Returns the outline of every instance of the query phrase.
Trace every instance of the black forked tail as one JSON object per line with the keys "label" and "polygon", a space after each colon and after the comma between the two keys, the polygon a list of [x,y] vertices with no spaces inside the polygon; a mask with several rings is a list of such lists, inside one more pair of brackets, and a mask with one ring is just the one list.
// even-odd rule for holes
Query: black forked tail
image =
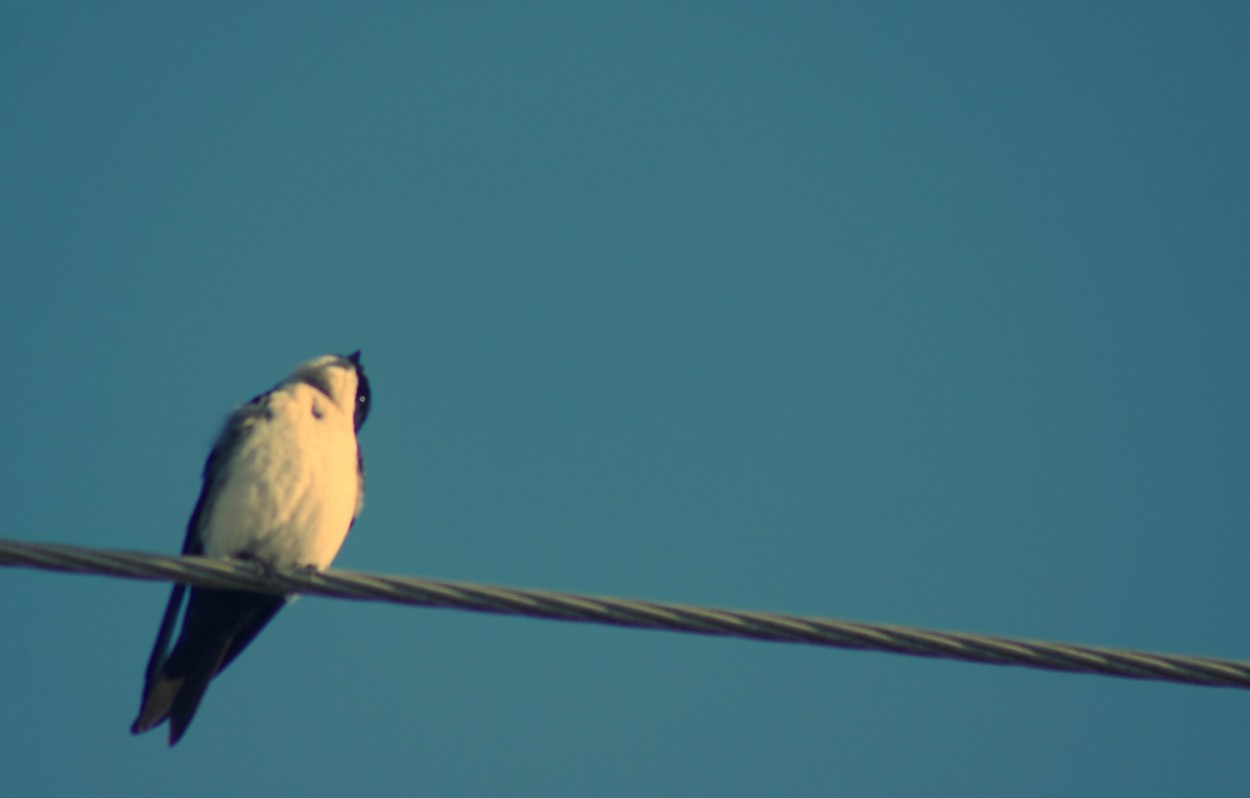
{"label": "black forked tail", "polygon": [[170,746],[176,744],[188,727],[212,678],[226,668],[285,604],[286,597],[239,591],[192,588],[182,631],[172,652],[165,659],[164,652],[181,597],[175,588],[149,665],[140,712],[131,728],[133,734],[146,732],[166,720],[170,720]]}

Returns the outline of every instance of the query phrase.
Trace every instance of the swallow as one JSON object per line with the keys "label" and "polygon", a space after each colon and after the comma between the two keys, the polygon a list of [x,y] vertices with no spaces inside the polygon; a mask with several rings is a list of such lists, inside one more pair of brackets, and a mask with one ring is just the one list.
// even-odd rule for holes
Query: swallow
{"label": "swallow", "polygon": [[[330,565],[363,507],[364,471],[357,435],[369,412],[372,394],[357,351],[350,355],[324,355],[301,364],[283,381],[230,414],[203,468],[201,492],[188,523],[182,554],[256,561],[259,567],[299,567],[322,570]],[[130,732],[139,735],[169,720],[169,746],[178,743],[191,723],[211,680],[230,664],[293,596],[191,587],[176,643],[169,648],[189,588],[179,583],[172,590],[144,676],[141,706]]]}

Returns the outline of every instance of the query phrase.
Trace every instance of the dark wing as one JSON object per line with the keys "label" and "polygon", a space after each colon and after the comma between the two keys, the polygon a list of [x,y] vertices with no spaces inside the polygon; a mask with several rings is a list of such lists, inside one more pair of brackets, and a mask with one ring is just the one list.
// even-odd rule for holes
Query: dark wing
{"label": "dark wing", "polygon": [[365,496],[365,468],[363,462],[363,455],[358,439],[357,441],[358,488],[356,508],[349,526],[349,532],[357,519],[363,507]]}
{"label": "dark wing", "polygon": [[[258,419],[267,416],[269,392],[256,397],[231,415],[213,446],[204,468],[201,491],[189,522],[182,550],[182,555],[198,555],[203,553],[199,532],[206,522],[210,510],[207,505],[208,497],[213,494],[223,478],[225,462],[240,440],[254,426]],[[143,704],[148,703],[158,676],[169,656],[169,645],[186,592],[186,584],[178,583],[173,587],[145,672],[143,695]],[[258,632],[258,627],[250,636]]]}
{"label": "dark wing", "polygon": [[191,722],[211,680],[236,656],[285,603],[285,597],[238,591],[193,588],[191,592],[182,632],[175,646],[154,677],[132,729],[135,734],[146,731],[168,718],[170,722],[170,745],[176,744]]}

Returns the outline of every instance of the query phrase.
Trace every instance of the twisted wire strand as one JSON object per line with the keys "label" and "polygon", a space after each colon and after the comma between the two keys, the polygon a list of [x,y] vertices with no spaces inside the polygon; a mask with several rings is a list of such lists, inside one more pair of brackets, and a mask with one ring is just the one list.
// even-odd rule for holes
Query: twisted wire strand
{"label": "twisted wire strand", "polygon": [[1110,648],[1045,642],[812,617],[626,599],[337,570],[318,571],[260,566],[251,562],[191,556],[175,557],[64,545],[0,540],[0,565],[145,580],[181,582],[198,586],[280,594],[294,593],[570,621],[814,645],[1053,670],[1198,685],[1250,689],[1250,662],[1161,654]]}

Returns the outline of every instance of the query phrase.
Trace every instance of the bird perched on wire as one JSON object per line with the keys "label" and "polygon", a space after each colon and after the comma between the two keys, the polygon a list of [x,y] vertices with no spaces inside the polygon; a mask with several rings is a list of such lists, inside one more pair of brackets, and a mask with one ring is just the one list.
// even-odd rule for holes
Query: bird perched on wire
{"label": "bird perched on wire", "polygon": [[[203,486],[188,525],[183,554],[251,560],[266,566],[325,568],[332,562],[360,511],[364,492],[364,470],[356,436],[369,411],[372,394],[357,352],[347,356],[327,355],[300,364],[285,380],[235,411],[228,419],[209,456],[203,474]],[[139,735],[169,719],[169,745],[175,745],[187,729],[212,678],[230,664],[292,596],[192,587],[178,638],[171,652],[169,647],[187,586],[174,586],[146,671],[141,707],[130,731]]]}

